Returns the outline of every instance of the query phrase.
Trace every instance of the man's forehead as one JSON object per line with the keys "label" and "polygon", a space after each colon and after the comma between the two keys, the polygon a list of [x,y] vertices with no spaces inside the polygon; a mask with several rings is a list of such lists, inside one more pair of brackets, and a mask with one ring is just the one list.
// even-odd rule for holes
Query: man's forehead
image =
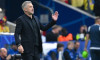
{"label": "man's forehead", "polygon": [[4,48],[1,48],[1,51],[8,51]]}
{"label": "man's forehead", "polygon": [[27,6],[34,6],[32,5],[34,4],[31,3],[27,4]]}

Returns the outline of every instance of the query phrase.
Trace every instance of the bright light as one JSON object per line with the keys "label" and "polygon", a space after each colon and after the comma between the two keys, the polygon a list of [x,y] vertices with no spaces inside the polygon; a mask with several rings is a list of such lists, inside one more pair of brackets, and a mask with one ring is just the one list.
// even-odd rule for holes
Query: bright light
{"label": "bright light", "polygon": [[0,8],[0,12],[2,12],[2,8]]}

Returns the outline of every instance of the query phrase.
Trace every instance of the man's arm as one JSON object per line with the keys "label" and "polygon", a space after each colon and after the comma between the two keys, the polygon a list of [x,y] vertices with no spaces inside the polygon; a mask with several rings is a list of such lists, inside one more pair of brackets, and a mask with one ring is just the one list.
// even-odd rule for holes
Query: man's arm
{"label": "man's arm", "polygon": [[19,37],[21,33],[22,27],[22,21],[18,18],[16,21],[16,22],[15,35],[14,34],[15,38],[16,44],[17,45],[21,44],[21,41]]}
{"label": "man's arm", "polygon": [[86,37],[85,46],[84,50],[87,51],[87,46],[89,38],[89,34],[86,34]]}
{"label": "man's arm", "polygon": [[46,31],[47,30],[55,24],[56,24],[57,18],[58,20],[58,15],[59,15],[57,11],[53,14],[52,15],[52,21],[45,26],[44,26],[40,23],[39,22],[40,26],[40,29],[44,31]]}
{"label": "man's arm", "polygon": [[22,29],[22,21],[19,19],[17,19],[16,24],[15,35],[14,34],[15,38],[16,44],[18,47],[18,51],[21,53],[25,52],[24,51],[22,44],[21,46],[21,41],[19,37],[21,33]]}
{"label": "man's arm", "polygon": [[86,35],[85,45],[84,50],[87,51],[87,46],[89,38],[90,30],[91,27],[89,27]]}
{"label": "man's arm", "polygon": [[56,24],[56,21],[52,20],[52,21],[48,23],[48,24],[44,26],[39,22],[40,28],[42,31],[46,31],[47,30],[51,27]]}

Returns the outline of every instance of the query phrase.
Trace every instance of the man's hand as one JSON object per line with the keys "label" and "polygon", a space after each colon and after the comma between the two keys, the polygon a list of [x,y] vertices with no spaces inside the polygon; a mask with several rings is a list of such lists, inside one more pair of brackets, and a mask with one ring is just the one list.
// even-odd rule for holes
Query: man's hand
{"label": "man's hand", "polygon": [[87,48],[83,48],[85,49],[83,50],[88,52]]}
{"label": "man's hand", "polygon": [[55,21],[57,21],[59,13],[58,15],[58,11],[57,11],[53,14],[52,15],[52,19]]}
{"label": "man's hand", "polygon": [[18,48],[18,50],[21,54],[22,52],[23,54],[24,50],[22,46],[21,44]]}
{"label": "man's hand", "polygon": [[11,55],[8,55],[6,58],[6,60],[10,60],[11,59]]}

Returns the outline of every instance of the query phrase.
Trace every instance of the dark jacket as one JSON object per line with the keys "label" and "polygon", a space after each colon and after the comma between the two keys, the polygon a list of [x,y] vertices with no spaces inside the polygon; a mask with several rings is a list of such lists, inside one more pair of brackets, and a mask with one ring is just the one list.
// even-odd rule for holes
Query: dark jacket
{"label": "dark jacket", "polygon": [[67,60],[73,60],[72,57],[73,59],[73,54],[67,47],[64,51],[64,59]]}
{"label": "dark jacket", "polygon": [[57,39],[59,35],[60,34],[55,34],[52,32],[50,32],[46,34],[46,41],[49,42],[53,42],[57,41]]}
{"label": "dark jacket", "polygon": [[[24,53],[30,53],[34,52],[34,40],[36,39],[33,38],[34,30],[33,32],[34,29],[30,22],[28,22],[30,21],[26,19],[28,18],[27,15],[23,14],[25,15],[20,16],[17,20],[16,23],[15,36],[15,40],[17,45],[20,44],[22,45],[24,49]],[[38,33],[36,34],[38,34],[39,42],[39,52],[42,53],[42,44],[41,39],[40,30],[46,31],[48,29],[56,23],[53,19],[49,24],[48,24],[45,26],[44,26],[41,24],[36,16],[33,16],[35,21],[36,21],[38,29]],[[21,36],[21,39],[18,37]]]}
{"label": "dark jacket", "polygon": [[58,60],[58,54],[59,54],[57,50],[58,49],[52,49],[54,50],[50,50],[48,53],[48,54],[51,58],[53,60]]}

